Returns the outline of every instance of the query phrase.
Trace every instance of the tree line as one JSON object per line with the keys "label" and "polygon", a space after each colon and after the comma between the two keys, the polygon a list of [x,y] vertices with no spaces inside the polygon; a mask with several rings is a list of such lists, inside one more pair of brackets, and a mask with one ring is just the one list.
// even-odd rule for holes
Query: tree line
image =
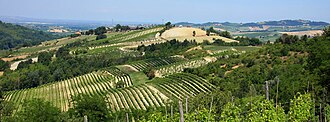
{"label": "tree line", "polygon": [[179,54],[181,52],[193,46],[196,46],[197,44],[197,42],[195,41],[191,41],[185,40],[182,42],[181,42],[178,40],[174,39],[163,43],[156,44],[152,44],[147,46],[143,45],[137,47],[137,50],[141,52],[141,53],[145,53],[145,56],[143,57],[149,58],[166,57]]}

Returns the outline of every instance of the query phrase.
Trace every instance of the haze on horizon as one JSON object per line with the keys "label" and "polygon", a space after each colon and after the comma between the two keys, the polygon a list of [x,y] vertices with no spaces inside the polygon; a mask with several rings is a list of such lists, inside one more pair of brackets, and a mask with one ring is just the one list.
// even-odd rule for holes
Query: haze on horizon
{"label": "haze on horizon", "polygon": [[91,0],[25,0],[0,0],[0,16],[17,16],[44,19],[59,19],[82,20],[107,21],[115,20],[116,21],[141,22],[149,22],[160,23],[165,21],[180,22],[197,22],[197,23],[213,21],[224,22],[253,22],[274,20],[295,19],[305,19],[309,20],[330,22],[330,17],[328,13],[330,9],[330,0],[282,0],[232,0],[228,1],[220,0],[156,0],[158,1],[150,0],[100,0],[96,2]]}

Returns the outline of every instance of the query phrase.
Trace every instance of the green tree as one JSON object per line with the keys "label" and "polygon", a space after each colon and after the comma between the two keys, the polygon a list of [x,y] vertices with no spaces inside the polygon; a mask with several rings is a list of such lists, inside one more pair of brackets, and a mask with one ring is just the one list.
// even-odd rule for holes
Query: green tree
{"label": "green tree", "polygon": [[60,58],[64,58],[69,56],[70,54],[69,55],[70,50],[69,49],[65,47],[61,47],[61,49],[60,47],[56,53],[56,57]]}
{"label": "green tree", "polygon": [[18,64],[17,69],[21,69],[26,68],[31,64],[32,64],[33,60],[32,62],[32,59],[29,59],[25,61],[22,61]]}
{"label": "green tree", "polygon": [[101,35],[107,32],[107,29],[103,26],[96,28],[95,31],[95,35]]}
{"label": "green tree", "polygon": [[171,26],[171,22],[168,22],[166,23],[165,24],[166,27]]}
{"label": "green tree", "polygon": [[8,62],[1,60],[0,61],[0,71],[4,71],[4,70],[9,68],[10,66]]}
{"label": "green tree", "polygon": [[308,48],[307,50],[309,54],[308,57],[307,62],[307,67],[309,70],[310,71],[320,76],[321,85],[326,87],[329,92],[330,88],[330,82],[329,84],[330,78],[330,54],[330,37],[329,35],[330,27],[326,28],[328,29],[324,29],[324,33],[322,34],[325,36],[317,37],[312,39],[307,42]]}
{"label": "green tree", "polygon": [[15,114],[16,115],[15,118],[17,121],[32,122],[53,122],[60,121],[60,114],[61,112],[59,108],[57,108],[54,106],[49,102],[44,101],[40,99],[32,99],[34,100],[25,101],[22,105],[22,109]]}
{"label": "green tree", "polygon": [[106,106],[108,106],[106,102],[105,103],[105,98],[102,96],[92,96],[84,94],[79,94],[77,95],[72,97],[73,104],[73,108],[70,108],[68,111],[71,117],[78,118],[82,118],[86,115],[87,116],[89,121],[92,122],[100,122],[109,121],[110,119],[110,112],[111,110]]}
{"label": "green tree", "polygon": [[53,54],[50,52],[41,52],[38,57],[38,62],[44,64],[45,65],[49,65],[51,62]]}
{"label": "green tree", "polygon": [[116,84],[116,88],[124,88],[125,84],[123,81],[118,81]]}
{"label": "green tree", "polygon": [[116,32],[121,31],[122,26],[119,24],[117,24],[114,28]]}
{"label": "green tree", "polygon": [[98,35],[96,38],[96,40],[104,39],[108,37],[104,34],[100,34],[102,35]]}
{"label": "green tree", "polygon": [[149,78],[149,80],[153,79],[155,76],[155,70],[151,68],[146,68],[148,69],[144,70],[145,75]]}

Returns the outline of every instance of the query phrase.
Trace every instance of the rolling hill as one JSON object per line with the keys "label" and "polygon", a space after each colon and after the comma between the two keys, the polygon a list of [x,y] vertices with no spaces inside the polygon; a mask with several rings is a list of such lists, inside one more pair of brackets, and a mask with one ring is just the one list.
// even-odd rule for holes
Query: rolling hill
{"label": "rolling hill", "polygon": [[10,24],[11,23],[4,23],[0,21],[0,49],[9,49],[13,48],[31,46],[36,45],[41,43],[41,42],[53,39],[57,38],[56,37],[56,36],[40,31],[30,29],[22,26]]}

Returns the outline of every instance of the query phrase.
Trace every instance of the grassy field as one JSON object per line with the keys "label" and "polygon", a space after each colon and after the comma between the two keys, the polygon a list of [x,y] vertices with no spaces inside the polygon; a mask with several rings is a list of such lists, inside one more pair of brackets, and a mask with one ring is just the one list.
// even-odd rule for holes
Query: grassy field
{"label": "grassy field", "polygon": [[273,42],[278,38],[282,35],[281,34],[277,32],[241,32],[239,33],[234,33],[233,36],[245,36],[251,38],[257,38],[264,42],[268,41],[268,40],[272,42]]}
{"label": "grassy field", "polygon": [[142,72],[134,72],[129,74],[131,78],[134,85],[140,85],[146,83],[148,81],[148,77]]}
{"label": "grassy field", "polygon": [[307,31],[302,31],[288,32],[279,32],[282,34],[294,35],[301,36],[305,35],[310,36],[321,35],[323,32],[323,30],[311,30]]}

